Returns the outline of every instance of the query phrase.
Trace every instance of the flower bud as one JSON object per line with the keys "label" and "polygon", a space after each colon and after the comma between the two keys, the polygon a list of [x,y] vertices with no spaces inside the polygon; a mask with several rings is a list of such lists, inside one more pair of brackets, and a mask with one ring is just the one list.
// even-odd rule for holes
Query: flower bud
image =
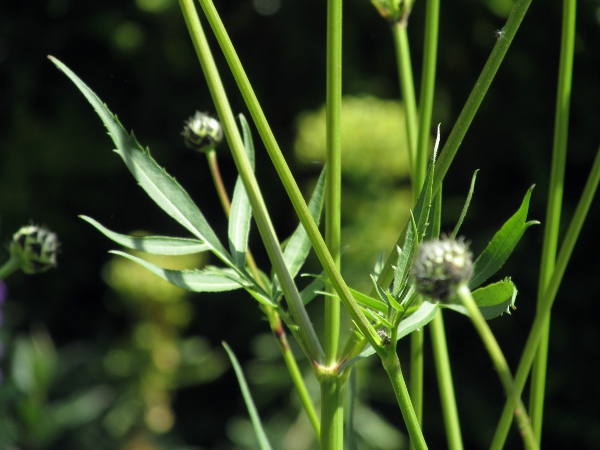
{"label": "flower bud", "polygon": [[203,113],[197,111],[194,116],[190,117],[185,123],[182,134],[184,138],[184,143],[187,147],[200,152],[204,152],[217,146],[221,141],[223,137],[223,132],[220,122],[216,119],[211,117],[207,114]]}
{"label": "flower bud", "polygon": [[437,301],[446,301],[455,296],[458,286],[463,283],[467,283],[471,276],[473,268],[472,256],[463,238],[456,240],[444,237],[440,239],[432,239],[419,245],[418,254],[413,266],[412,272],[415,278],[417,290],[423,295]]}
{"label": "flower bud", "polygon": [[59,244],[56,234],[43,227],[33,225],[29,225],[21,228],[17,233],[15,233],[9,247],[11,256],[19,261],[21,270],[28,274],[41,273],[57,266],[57,255]]}

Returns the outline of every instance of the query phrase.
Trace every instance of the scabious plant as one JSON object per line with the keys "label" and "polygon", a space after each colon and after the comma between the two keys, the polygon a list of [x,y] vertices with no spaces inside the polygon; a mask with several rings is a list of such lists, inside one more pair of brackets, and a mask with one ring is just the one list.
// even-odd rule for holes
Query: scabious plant
{"label": "scabious plant", "polygon": [[[210,250],[218,263],[191,270],[166,269],[130,253],[112,252],[134,261],[174,285],[196,292],[246,291],[264,313],[321,449],[344,449],[344,439],[355,445],[352,423],[344,427],[344,409],[352,416],[352,405],[344,395],[353,390],[348,382],[358,362],[377,354],[400,408],[413,449],[428,448],[422,429],[423,332],[431,328],[449,448],[463,449],[443,327],[442,310],[461,312],[472,321],[491,357],[507,395],[508,426],[515,415],[526,449],[539,448],[538,417],[531,420],[521,398],[523,384],[544,328],[555,293],[554,284],[544,283],[543,295],[552,298],[541,303],[515,379],[486,321],[513,310],[518,289],[510,278],[484,284],[504,265],[527,229],[538,222],[527,219],[532,187],[526,193],[518,210],[505,222],[474,262],[464,240],[456,239],[473,195],[474,177],[459,220],[449,237],[440,238],[443,180],[465,134],[525,14],[530,1],[518,0],[482,74],[438,157],[440,135],[438,130],[433,155],[429,156],[439,2],[428,3],[421,105],[416,105],[407,37],[407,19],[414,2],[373,2],[392,28],[397,54],[414,203],[394,247],[377,264],[371,275],[372,289],[368,292],[353,289],[341,274],[340,204],[341,190],[341,0],[332,0],[328,5],[327,99],[325,109],[326,165],[308,202],[303,198],[271,130],[247,76],[211,0],[200,0],[203,11],[223,52],[255,126],[301,223],[287,240],[277,237],[254,172],[254,147],[251,124],[241,114],[236,121],[193,2],[180,0],[180,6],[207,81],[220,122],[198,113],[187,121],[183,134],[187,146],[206,153],[223,208],[228,218],[228,246],[223,245],[190,195],[150,155],[122,125],[95,93],[59,60],[51,58],[90,102],[107,128],[119,154],[138,183],[157,204],[188,231],[193,237],[129,236],[111,231],[90,217],[83,218],[119,245],[153,254],[180,255]],[[239,174],[231,200],[220,180],[214,149],[224,134]],[[286,335],[293,335],[320,386],[320,415],[316,413],[315,400],[309,394]],[[233,351],[226,346],[238,378],[261,449],[271,446]],[[251,257],[248,234],[254,219],[272,269],[260,269]],[[299,290],[296,278],[312,248],[322,269],[305,288]],[[411,384],[407,387],[397,350],[400,339],[411,335]],[[322,295],[324,313],[316,319],[309,314],[306,305]],[[349,336],[342,336],[341,305],[347,309]],[[572,233],[576,235],[589,204],[582,206]],[[503,445],[504,414],[494,445]],[[585,199],[597,188],[597,176],[586,190]],[[325,231],[323,238],[318,226],[323,214]],[[554,281],[563,275],[548,269]]]}

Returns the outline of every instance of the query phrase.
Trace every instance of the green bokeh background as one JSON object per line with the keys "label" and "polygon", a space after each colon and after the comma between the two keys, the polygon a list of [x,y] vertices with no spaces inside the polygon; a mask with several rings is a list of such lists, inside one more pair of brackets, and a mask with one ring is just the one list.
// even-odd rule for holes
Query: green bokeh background
{"label": "green bokeh background", "polygon": [[[32,220],[58,232],[62,245],[58,269],[35,277],[18,274],[8,279],[9,297],[3,308],[4,380],[0,390],[0,449],[12,444],[22,449],[210,449],[253,448],[245,408],[220,342],[226,340],[241,360],[276,448],[300,448],[308,432],[272,339],[255,303],[246,294],[190,294],[162,291],[147,274],[106,253],[116,247],[77,216],[87,214],[115,231],[185,236],[183,230],[159,210],[137,186],[116,154],[99,120],[74,87],[45,57],[50,53],[69,65],[109,106],[190,193],[224,241],[227,227],[204,159],[184,148],[179,135],[184,120],[196,110],[214,111],[180,13],[174,0],[103,1],[52,0],[31,2],[3,2],[0,6],[0,238],[4,244],[20,226]],[[544,220],[551,150],[560,32],[561,2],[550,0],[532,6],[448,174],[444,194],[444,231],[453,229],[474,171],[480,169],[475,195],[462,231],[478,254],[505,219],[517,209],[529,185],[536,183],[529,217]],[[368,0],[351,0],[344,5],[344,91],[346,107],[364,127],[349,124],[348,165],[344,169],[344,272],[352,286],[365,287],[377,253],[392,245],[407,213],[407,181],[401,165],[384,153],[403,139],[401,122],[380,134],[376,125],[402,114],[391,34]],[[316,122],[325,94],[325,1],[237,0],[216,3],[280,145],[306,193],[320,169],[317,144],[302,136],[319,131]],[[550,345],[544,447],[559,448],[600,448],[596,349],[599,343],[597,294],[599,205],[595,200],[556,303]],[[462,0],[442,3],[434,124],[440,123],[443,145],[495,41],[494,31],[502,28],[511,1]],[[600,1],[580,0],[579,5],[563,228],[568,224],[598,145],[600,90]],[[463,317],[445,314],[466,448],[486,448],[503,403],[503,393],[485,352]],[[542,228],[531,228],[499,276],[511,275],[519,288],[518,310],[491,323],[511,366],[515,368],[533,316]],[[374,362],[358,368],[358,389],[364,399],[357,411],[357,427],[365,448],[400,448],[402,422],[382,370]],[[285,239],[298,222],[264,150],[257,146],[257,172],[279,236]],[[425,434],[432,449],[445,446],[429,344],[426,363]],[[420,73],[424,1],[418,0],[409,22],[414,73]],[[234,110],[247,113],[215,43],[210,38]],[[224,146],[219,160],[226,185],[233,189],[235,168]],[[251,246],[261,268],[270,268],[255,231]],[[506,448],[521,447],[514,434]],[[313,259],[306,271],[320,270]]]}

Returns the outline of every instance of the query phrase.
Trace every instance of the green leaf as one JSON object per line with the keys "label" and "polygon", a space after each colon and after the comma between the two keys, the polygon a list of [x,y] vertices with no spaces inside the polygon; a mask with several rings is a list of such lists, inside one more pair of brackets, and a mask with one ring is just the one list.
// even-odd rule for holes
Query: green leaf
{"label": "green leaf", "polygon": [[479,170],[478,168],[473,174],[469,191],[459,218],[451,235],[451,238],[455,239],[463,222],[468,210],[474,191],[477,174]]}
{"label": "green leaf", "polygon": [[229,291],[242,288],[249,286],[249,282],[241,277],[238,272],[231,269],[225,269],[209,266],[201,270],[197,269],[193,270],[181,270],[165,269],[142,259],[121,251],[111,251],[110,253],[122,256],[135,262],[171,284],[193,292],[216,292]]}
{"label": "green leaf", "polygon": [[435,151],[430,162],[424,183],[412,213],[412,220],[407,221],[404,243],[401,249],[398,246],[398,257],[394,272],[392,295],[396,298],[409,277],[412,264],[413,256],[418,243],[420,242],[425,234],[429,221],[429,215],[432,203],[432,191],[435,161]]}
{"label": "green leaf", "polygon": [[[291,276],[293,278],[297,275],[305,261],[311,249],[311,243],[302,224],[299,224],[286,242],[283,254],[284,260]],[[320,221],[324,200],[325,174],[324,167],[319,177],[308,205],[308,209],[318,227]],[[281,292],[279,282],[275,279],[273,285],[273,298],[277,298]]]}
{"label": "green leaf", "polygon": [[[416,330],[428,324],[434,318],[437,313],[439,305],[427,302],[423,302],[419,308],[412,314],[403,320],[399,325],[397,337],[398,340]],[[376,353],[372,346],[368,345],[363,352],[343,364],[341,370]]]}
{"label": "green leaf", "polygon": [[[499,316],[505,313],[510,313],[511,309],[516,309],[514,305],[518,291],[511,278],[506,279],[475,290],[472,294],[475,301],[485,319],[489,320]],[[465,315],[469,315],[465,307],[460,304],[457,299],[456,303],[452,303],[441,305],[444,308],[451,309]]]}
{"label": "green leaf", "polygon": [[324,277],[322,274],[320,277],[317,277],[299,293],[302,301],[305,306],[312,301],[322,291],[325,284]]}
{"label": "green leaf", "polygon": [[57,59],[49,57],[54,64],[69,77],[90,103],[100,117],[117,148],[116,153],[120,155],[128,168],[138,183],[155,202],[162,209],[193,234],[208,245],[214,254],[229,265],[233,264],[230,256],[222,245],[202,214],[189,195],[150,155],[148,149],[142,148],[133,134],[128,134],[122,125],[95,93],[67,67]]}
{"label": "green leaf", "polygon": [[154,236],[134,237],[117,233],[110,230],[103,226],[92,218],[81,215],[79,217],[88,222],[110,239],[124,247],[157,255],[182,255],[198,253],[210,250],[209,246],[201,241],[195,239],[159,236]]}
{"label": "green leaf", "polygon": [[526,221],[531,195],[534,185],[528,190],[518,211],[509,219],[506,222],[496,234],[486,248],[474,263],[473,274],[469,283],[469,288],[473,289],[479,286],[500,269],[508,258],[527,229],[531,226],[540,223],[536,220]]}
{"label": "green leaf", "polygon": [[271,447],[263,427],[257,410],[250,391],[244,376],[243,372],[235,355],[228,345],[224,342],[221,343],[226,350],[233,367],[246,405],[254,430],[260,449],[265,450],[271,450]]}
{"label": "green leaf", "polygon": [[382,300],[371,297],[356,290],[351,288],[348,288],[355,299],[360,305],[368,308],[375,311],[378,311],[387,315],[388,313],[388,305]]}
{"label": "green leaf", "polygon": [[[228,229],[229,243],[234,262],[238,268],[244,269],[246,264],[246,257],[252,212],[251,205],[241,177],[238,176],[232,198]],[[239,116],[241,124],[245,149],[253,169],[255,160],[254,151],[254,147],[249,126],[247,121],[241,113]]]}

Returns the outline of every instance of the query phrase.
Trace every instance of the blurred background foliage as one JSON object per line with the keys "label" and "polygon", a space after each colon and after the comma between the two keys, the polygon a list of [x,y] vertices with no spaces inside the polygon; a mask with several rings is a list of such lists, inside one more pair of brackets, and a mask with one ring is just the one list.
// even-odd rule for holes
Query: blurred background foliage
{"label": "blurred background foliage", "polygon": [[[141,229],[154,234],[183,235],[182,230],[145,197],[112,149],[100,121],[72,85],[45,58],[50,53],[68,64],[109,106],[192,195],[222,239],[227,229],[204,159],[184,148],[179,135],[184,120],[196,110],[214,110],[175,0],[102,1],[49,0],[28,2],[3,2],[0,6],[0,237],[4,243],[22,225],[34,219],[57,232],[63,245],[58,269],[38,276],[14,275],[7,280],[8,292],[3,308],[0,402],[0,449],[242,449],[255,447],[242,398],[220,342],[226,340],[241,360],[275,448],[304,449],[314,446],[275,344],[256,304],[244,294],[189,294],[167,286],[142,269],[107,253],[114,245],[76,216],[87,214],[123,234]],[[543,220],[549,172],[559,45],[561,1],[534,2],[465,140],[445,183],[443,229],[452,230],[475,169],[481,169],[471,209],[462,230],[478,254],[502,222],[516,210],[527,188],[536,182],[530,217]],[[405,163],[399,155],[404,137],[392,40],[386,24],[367,0],[345,2],[344,45],[344,152],[344,272],[352,286],[364,289],[378,253],[390,248],[406,217],[410,198]],[[308,191],[322,162],[326,3],[322,1],[230,0],[216,3],[276,135],[301,185]],[[544,440],[550,448],[599,448],[597,375],[592,355],[599,342],[597,290],[599,215],[596,201],[555,306],[551,339]],[[494,31],[501,29],[511,6],[511,0],[462,0],[442,3],[434,124],[441,123],[443,144],[495,41]],[[564,215],[567,225],[598,145],[600,1],[580,0]],[[461,317],[445,314],[466,448],[486,448],[505,398],[478,338]],[[392,449],[405,445],[402,421],[382,371],[373,360],[358,367],[356,425],[363,448]],[[501,275],[512,275],[520,291],[516,311],[491,323],[514,368],[533,317],[542,230],[538,227],[528,233]],[[264,151],[257,147],[257,171],[280,238],[285,238],[298,223]],[[431,357],[426,359],[425,433],[431,448],[445,447]],[[408,28],[415,74],[420,73],[424,2],[417,1]],[[211,40],[234,110],[247,113],[215,43]],[[224,145],[219,161],[227,185],[232,189],[236,171]],[[204,255],[185,261],[160,261],[173,267],[203,265],[211,259]],[[255,232],[251,247],[262,268],[269,270],[268,262]],[[319,271],[314,260],[306,271]],[[310,312],[318,317],[318,301]]]}

